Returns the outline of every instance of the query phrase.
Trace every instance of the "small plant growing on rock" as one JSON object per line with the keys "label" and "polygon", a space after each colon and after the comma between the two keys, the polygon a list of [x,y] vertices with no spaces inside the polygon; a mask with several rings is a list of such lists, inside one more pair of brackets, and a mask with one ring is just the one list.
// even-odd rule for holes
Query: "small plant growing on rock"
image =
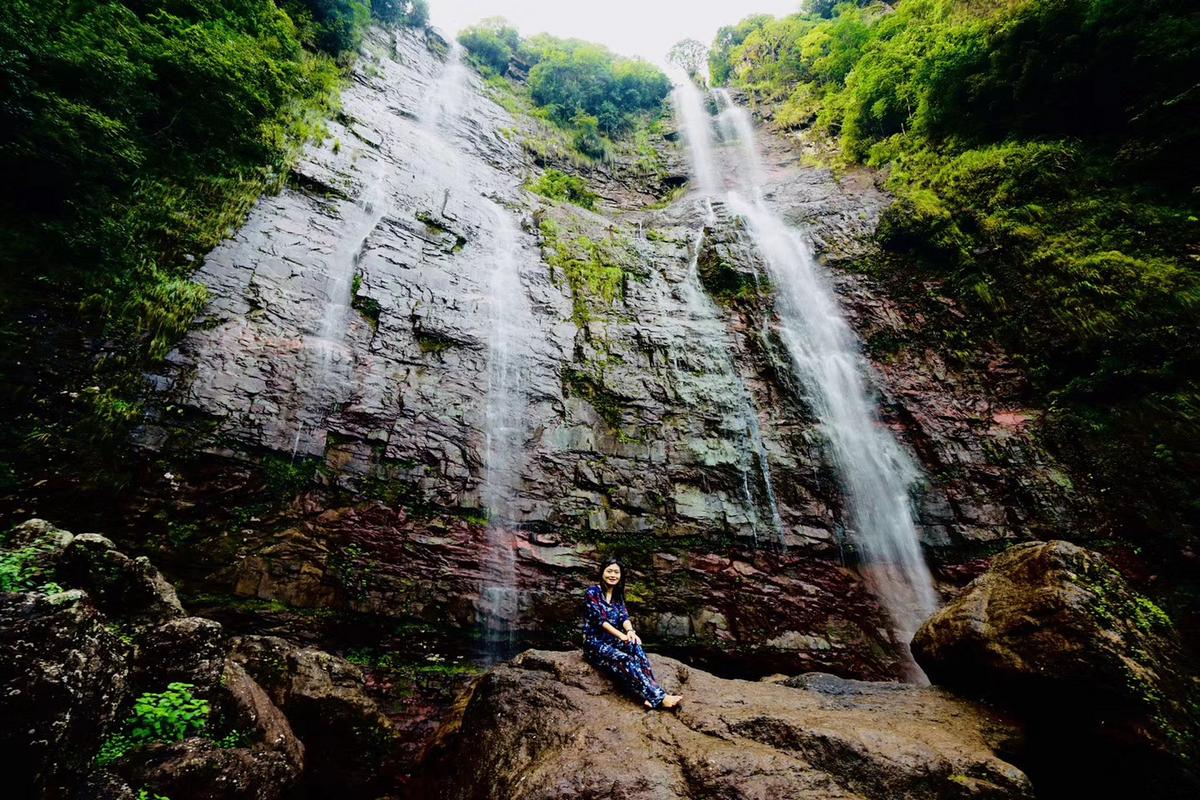
{"label": "small plant growing on rock", "polygon": [[135,739],[169,742],[178,741],[193,733],[199,733],[206,727],[211,708],[205,699],[195,697],[192,692],[193,684],[174,682],[169,684],[166,691],[155,693],[144,693],[135,702],[131,731]]}
{"label": "small plant growing on rock", "polygon": [[194,684],[172,682],[164,692],[146,692],[135,700],[133,714],[125,724],[125,730],[110,737],[104,741],[96,757],[96,765],[103,767],[118,761],[135,747],[154,742],[171,743],[201,733],[206,729],[211,708],[208,701],[193,695]]}
{"label": "small plant growing on rock", "polygon": [[536,180],[526,184],[529,190],[551,199],[565,201],[589,209],[594,208],[597,195],[589,190],[586,183],[578,177],[566,174],[556,169],[547,169],[543,175]]}
{"label": "small plant growing on rock", "polygon": [[47,596],[63,590],[57,583],[46,581],[47,570],[44,558],[47,552],[46,548],[38,545],[29,545],[0,554],[0,592],[25,592],[39,589]]}

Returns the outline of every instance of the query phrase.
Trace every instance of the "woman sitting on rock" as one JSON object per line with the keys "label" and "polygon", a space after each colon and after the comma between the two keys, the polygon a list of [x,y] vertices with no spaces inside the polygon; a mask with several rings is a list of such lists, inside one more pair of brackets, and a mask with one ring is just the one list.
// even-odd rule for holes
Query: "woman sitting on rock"
{"label": "woman sitting on rock", "polygon": [[623,569],[617,560],[608,560],[602,565],[600,583],[586,590],[583,631],[583,652],[587,661],[616,680],[627,691],[642,699],[647,708],[672,708],[678,705],[683,696],[666,694],[656,681],[649,661],[634,630],[625,605]]}

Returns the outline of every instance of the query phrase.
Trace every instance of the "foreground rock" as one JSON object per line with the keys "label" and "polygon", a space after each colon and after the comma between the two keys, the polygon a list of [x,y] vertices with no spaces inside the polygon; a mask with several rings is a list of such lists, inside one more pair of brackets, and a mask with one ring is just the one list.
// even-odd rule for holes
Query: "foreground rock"
{"label": "foreground rock", "polygon": [[232,657],[266,688],[272,700],[286,715],[307,748],[305,783],[311,792],[319,796],[378,797],[395,771],[392,724],[366,692],[361,670],[344,659],[316,649],[300,648],[281,638],[264,636],[247,636],[236,639]]}
{"label": "foreground rock", "polygon": [[[15,567],[19,590],[0,593],[0,746],[7,760],[6,785],[14,797],[125,800],[147,793],[179,800],[275,800],[295,796],[379,797],[386,792],[388,755],[395,749],[395,736],[388,721],[364,693],[363,677],[356,667],[332,655],[273,638],[231,639],[217,621],[186,615],[173,588],[147,559],[124,556],[102,535],[73,535],[35,519],[11,531],[0,556]],[[135,699],[180,684],[211,709],[187,739],[173,740],[170,735],[137,735]]]}
{"label": "foreground rock", "polygon": [[34,797],[48,787],[72,783],[85,771],[104,730],[112,724],[127,694],[128,672],[125,664],[129,648],[105,628],[103,617],[87,601],[82,592],[74,591],[46,597],[33,593],[0,593],[0,686],[4,687],[0,703],[0,743],[6,762],[20,767],[6,771],[5,782],[14,797]]}
{"label": "foreground rock", "polygon": [[[479,679],[457,722],[434,749],[420,787],[429,797],[528,800],[539,798],[779,798],[823,800],[858,798],[1031,798],[1029,779],[1000,755],[1016,746],[1016,731],[997,716],[936,689],[845,680],[814,673],[782,683],[723,680],[670,659],[654,656],[657,672],[667,689],[685,692],[685,705],[676,713],[650,713],[619,693],[575,652],[528,651]],[[469,762],[472,769],[448,769]]]}
{"label": "foreground rock", "polygon": [[1078,792],[1087,785],[1104,794],[1116,790],[1157,797],[1194,797],[1200,795],[1200,779],[1197,772],[1197,680],[1189,675],[1170,619],[1151,602],[1133,592],[1102,556],[1064,541],[1018,545],[997,558],[989,571],[974,580],[956,600],[935,614],[915,635],[913,653],[934,682],[991,698],[1025,717],[1041,747],[1036,748],[1044,762],[1034,769],[1056,788]]}

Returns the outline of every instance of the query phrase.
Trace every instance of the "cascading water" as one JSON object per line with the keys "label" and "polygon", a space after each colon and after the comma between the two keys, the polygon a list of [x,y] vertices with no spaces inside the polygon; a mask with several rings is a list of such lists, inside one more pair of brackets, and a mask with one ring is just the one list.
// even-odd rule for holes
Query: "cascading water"
{"label": "cascading water", "polygon": [[[782,546],[784,529],[759,421],[749,390],[737,370],[729,349],[725,346],[724,353],[736,386],[736,396],[740,402],[739,415],[751,447],[743,451],[744,457],[739,466],[742,478],[743,499],[748,508],[757,508],[759,504],[750,486],[751,458],[755,461],[771,518],[772,531]],[[726,333],[719,323],[719,312],[712,300],[703,289],[699,277],[699,259],[706,227],[711,226],[716,219],[710,198],[704,200],[705,212],[704,221],[695,238],[684,287],[685,302],[693,311],[693,316],[706,330],[697,331],[700,335],[709,338],[723,339]],[[754,522],[754,544],[758,544],[757,526]]]}
{"label": "cascading water", "polygon": [[[344,339],[347,329],[347,317],[351,308],[354,278],[371,234],[381,222],[387,211],[390,188],[386,169],[381,161],[375,161],[369,180],[356,200],[346,208],[343,214],[345,225],[337,246],[329,258],[323,313],[315,330],[305,338],[308,368],[301,373],[308,379],[308,385],[300,389],[305,407],[322,409],[321,420],[327,418],[345,398],[351,380],[349,372],[351,361]],[[303,442],[305,427],[301,419],[297,419],[292,451],[293,460],[302,447],[310,456],[323,452],[325,431],[319,424],[308,427],[310,442]]]}
{"label": "cascading water", "polygon": [[[724,138],[738,143],[734,188],[724,195],[728,209],[744,220],[776,288],[775,305],[781,337],[819,423],[844,490],[852,539],[858,547],[861,573],[892,618],[894,631],[907,657],[910,678],[924,682],[924,675],[911,659],[907,644],[918,626],[937,606],[931,577],[922,556],[908,492],[918,473],[913,461],[878,418],[866,376],[867,368],[851,328],[842,315],[831,288],[819,271],[806,240],[767,206],[759,190],[765,177],[751,120],[746,112],[733,104],[725,90],[716,90],[721,110],[718,122]],[[676,92],[685,131],[694,164],[712,164],[710,119],[698,89],[686,81]],[[702,191],[716,183],[715,177],[696,172]]]}
{"label": "cascading water", "polygon": [[[717,323],[720,317],[718,309],[701,285],[698,272],[700,254],[703,245],[705,229],[716,220],[710,197],[717,192],[717,173],[711,150],[706,141],[691,142],[692,132],[703,125],[707,116],[699,104],[680,102],[678,96],[674,105],[689,144],[689,156],[692,170],[704,195],[704,221],[693,243],[692,253],[684,286],[685,300],[697,320],[709,323]],[[783,543],[784,529],[758,416],[749,391],[735,366],[731,355],[726,347],[726,355],[737,386],[736,394],[741,405],[740,416],[749,440],[771,517],[772,529],[779,542]],[[741,464],[743,499],[751,509],[759,506],[750,487],[750,452],[746,451]],[[715,331],[705,331],[703,335],[724,337],[724,330],[719,324],[709,324]],[[755,523],[755,543],[758,544],[757,527]],[[682,88],[677,87],[676,95]]]}
{"label": "cascading water", "polygon": [[507,657],[515,639],[513,624],[519,613],[520,598],[516,577],[516,549],[520,539],[511,525],[522,467],[525,438],[526,392],[521,378],[532,314],[519,274],[519,231],[511,215],[502,205],[479,194],[459,168],[458,153],[444,141],[451,133],[441,129],[458,121],[469,94],[469,71],[462,61],[461,46],[454,42],[446,66],[434,87],[422,118],[422,126],[436,142],[432,155],[442,154],[448,198],[454,192],[482,206],[490,223],[490,256],[492,264],[487,286],[488,353],[487,384],[484,414],[484,473],[480,499],[489,516],[486,552],[482,563],[483,581],[477,606],[489,647],[489,661]]}

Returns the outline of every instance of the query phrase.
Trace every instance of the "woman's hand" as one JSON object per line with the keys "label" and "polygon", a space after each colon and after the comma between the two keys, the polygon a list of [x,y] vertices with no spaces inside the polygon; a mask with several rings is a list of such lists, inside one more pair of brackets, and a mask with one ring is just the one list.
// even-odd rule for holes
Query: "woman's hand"
{"label": "woman's hand", "polygon": [[636,645],[641,645],[642,641],[635,631],[631,629],[627,633],[626,637],[626,641],[630,642]]}

